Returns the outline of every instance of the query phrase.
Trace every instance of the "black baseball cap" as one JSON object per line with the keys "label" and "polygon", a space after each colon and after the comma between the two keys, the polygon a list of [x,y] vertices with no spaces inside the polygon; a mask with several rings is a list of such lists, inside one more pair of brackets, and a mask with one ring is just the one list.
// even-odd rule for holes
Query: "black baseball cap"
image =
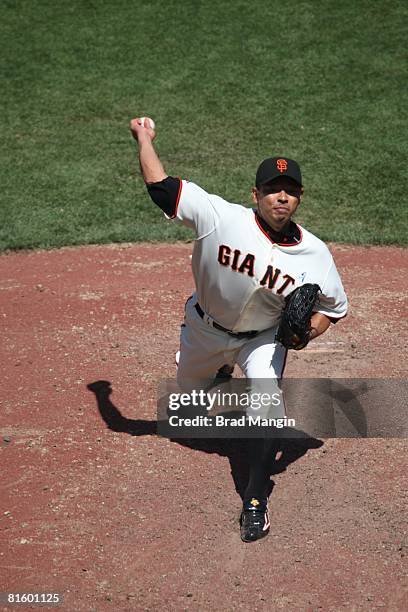
{"label": "black baseball cap", "polygon": [[273,158],[268,158],[262,161],[258,168],[256,175],[256,187],[258,188],[262,185],[279,177],[284,176],[291,178],[297,182],[302,187],[302,180],[300,168],[296,161],[283,157],[271,157]]}

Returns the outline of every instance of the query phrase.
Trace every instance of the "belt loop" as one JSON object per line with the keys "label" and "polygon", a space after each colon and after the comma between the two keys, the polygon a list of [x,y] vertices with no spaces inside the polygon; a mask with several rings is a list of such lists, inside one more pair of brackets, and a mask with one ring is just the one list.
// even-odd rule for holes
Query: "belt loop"
{"label": "belt loop", "polygon": [[205,314],[204,314],[203,318],[206,324],[212,326],[213,328],[213,320],[209,315]]}

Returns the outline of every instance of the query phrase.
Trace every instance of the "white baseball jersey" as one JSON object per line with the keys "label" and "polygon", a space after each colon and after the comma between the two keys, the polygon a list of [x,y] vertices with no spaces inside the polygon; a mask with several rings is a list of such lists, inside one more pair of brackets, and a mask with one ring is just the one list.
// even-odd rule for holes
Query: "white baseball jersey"
{"label": "white baseball jersey", "polygon": [[229,203],[219,196],[210,194],[192,182],[182,180],[176,209],[173,217],[194,230],[196,235],[192,259],[192,268],[196,286],[196,297],[203,311],[221,325],[234,332],[253,330],[264,330],[276,325],[280,318],[285,299],[294,289],[305,283],[318,283],[322,292],[314,311],[322,313],[334,320],[345,316],[347,311],[347,299],[331,253],[321,240],[299,225],[299,239],[284,243],[275,243],[264,229],[255,211],[241,205]]}

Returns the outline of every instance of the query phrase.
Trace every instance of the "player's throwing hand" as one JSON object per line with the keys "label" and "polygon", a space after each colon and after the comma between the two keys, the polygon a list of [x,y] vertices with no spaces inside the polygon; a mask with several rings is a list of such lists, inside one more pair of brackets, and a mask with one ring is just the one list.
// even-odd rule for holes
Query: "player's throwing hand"
{"label": "player's throwing hand", "polygon": [[155,128],[155,124],[153,120],[147,117],[140,117],[133,119],[130,123],[130,127],[133,137],[138,141],[147,137],[151,141],[155,139],[156,133]]}

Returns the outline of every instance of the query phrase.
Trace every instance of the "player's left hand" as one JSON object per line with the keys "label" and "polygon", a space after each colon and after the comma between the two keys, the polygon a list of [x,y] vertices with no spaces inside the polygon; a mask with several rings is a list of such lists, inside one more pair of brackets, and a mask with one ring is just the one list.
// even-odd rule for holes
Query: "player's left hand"
{"label": "player's left hand", "polygon": [[288,349],[300,350],[306,347],[312,336],[312,332],[311,319],[314,306],[317,302],[320,291],[320,287],[316,284],[306,283],[293,291],[286,299],[279,326],[277,330],[275,339]]}

